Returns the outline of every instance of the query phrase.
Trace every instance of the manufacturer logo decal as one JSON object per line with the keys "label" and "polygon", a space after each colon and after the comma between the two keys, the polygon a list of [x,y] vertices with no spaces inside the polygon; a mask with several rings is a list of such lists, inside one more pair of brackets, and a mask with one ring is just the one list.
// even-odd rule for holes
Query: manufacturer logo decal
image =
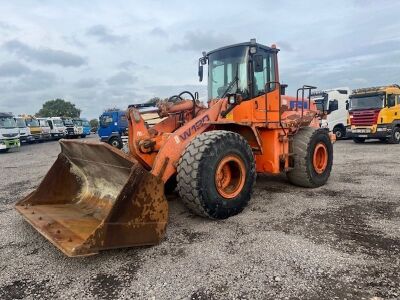
{"label": "manufacturer logo decal", "polygon": [[182,133],[179,136],[182,141],[184,141],[194,133],[198,131],[205,123],[205,122],[210,120],[209,116],[207,115],[205,115],[193,125]]}

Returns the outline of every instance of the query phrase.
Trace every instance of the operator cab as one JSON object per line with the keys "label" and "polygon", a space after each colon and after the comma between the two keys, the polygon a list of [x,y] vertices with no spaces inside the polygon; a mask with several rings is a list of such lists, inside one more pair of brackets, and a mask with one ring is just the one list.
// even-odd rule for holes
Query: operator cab
{"label": "operator cab", "polygon": [[[265,94],[265,87],[267,82],[272,82],[279,81],[277,69],[277,52],[279,51],[275,46],[269,47],[256,43],[255,38],[248,42],[231,45],[214,50],[207,53],[203,52],[203,56],[199,60],[199,80],[202,81],[203,77],[203,65],[208,64],[208,100],[224,98],[229,94],[239,94],[243,100],[248,100],[261,95]],[[275,90],[275,83],[270,83],[269,90]]]}

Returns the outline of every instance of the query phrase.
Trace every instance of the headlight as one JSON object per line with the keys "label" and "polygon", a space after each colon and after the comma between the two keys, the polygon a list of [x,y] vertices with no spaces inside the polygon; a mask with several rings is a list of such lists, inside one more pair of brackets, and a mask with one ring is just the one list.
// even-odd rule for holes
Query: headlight
{"label": "headlight", "polygon": [[387,128],[385,127],[379,127],[378,126],[377,131],[382,132],[387,131]]}

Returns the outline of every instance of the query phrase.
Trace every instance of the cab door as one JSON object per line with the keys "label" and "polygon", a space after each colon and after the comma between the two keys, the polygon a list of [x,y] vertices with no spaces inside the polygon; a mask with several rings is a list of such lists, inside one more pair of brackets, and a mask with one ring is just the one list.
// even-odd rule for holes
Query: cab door
{"label": "cab door", "polygon": [[273,83],[269,84],[269,87],[265,87],[267,83],[277,81],[279,80],[277,72],[277,56],[275,52],[270,52],[260,49],[253,57],[253,86],[252,84],[254,99],[254,115],[255,121],[270,122],[278,122],[280,113],[279,96],[280,91],[277,84]]}
{"label": "cab door", "polygon": [[[399,114],[399,95],[392,94],[388,94],[387,97],[386,102],[386,106],[387,108],[385,116],[380,116],[382,117],[386,117],[383,121],[386,123],[392,123],[395,119],[399,119],[400,115]],[[378,120],[379,123],[381,120]]]}

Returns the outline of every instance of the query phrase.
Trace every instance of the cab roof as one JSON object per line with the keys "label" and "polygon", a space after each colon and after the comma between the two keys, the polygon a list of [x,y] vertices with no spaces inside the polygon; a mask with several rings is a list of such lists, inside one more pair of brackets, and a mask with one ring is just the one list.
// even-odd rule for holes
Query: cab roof
{"label": "cab roof", "polygon": [[400,86],[396,84],[390,84],[392,85],[382,86],[370,87],[366,88],[362,88],[356,89],[352,91],[353,95],[369,94],[378,93],[382,93],[386,92],[387,89],[400,89]]}
{"label": "cab roof", "polygon": [[256,46],[261,49],[268,51],[278,52],[279,50],[278,48],[268,47],[268,46],[257,43],[253,43],[249,41],[250,42],[246,42],[234,44],[218,48],[214,50],[209,51],[206,55],[207,56],[211,54],[219,51],[228,49],[236,47],[245,46]]}

